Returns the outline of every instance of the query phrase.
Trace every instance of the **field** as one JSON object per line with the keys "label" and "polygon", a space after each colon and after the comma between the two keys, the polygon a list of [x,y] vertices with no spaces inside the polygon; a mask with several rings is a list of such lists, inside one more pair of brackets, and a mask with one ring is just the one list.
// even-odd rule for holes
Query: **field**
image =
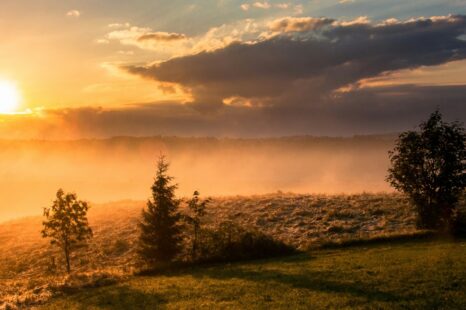
{"label": "field", "polygon": [[[144,281],[155,282],[149,286],[167,284],[159,289],[166,291],[160,300],[171,300],[169,304],[175,305],[173,297],[177,294],[192,294],[193,302],[200,296],[196,291],[185,292],[173,285],[183,276],[188,284],[202,276],[206,281],[190,283],[207,294],[213,294],[211,302],[219,302],[214,296],[228,282],[229,289],[225,291],[225,305],[230,305],[235,294],[250,294],[243,302],[255,302],[253,288],[262,290],[262,285],[270,286],[272,300],[279,306],[280,301],[272,296],[280,293],[275,288],[276,276],[284,281],[282,288],[294,281],[298,281],[296,291],[290,291],[290,297],[297,293],[296,302],[308,299],[325,302],[325,290],[343,290],[348,284],[350,292],[339,302],[361,302],[367,298],[387,297],[389,291],[404,283],[405,271],[390,270],[404,262],[417,273],[421,281],[429,279],[432,265],[464,263],[461,259],[449,258],[449,253],[460,256],[464,254],[464,244],[437,244],[431,248],[426,244],[417,245],[411,250],[409,245],[396,248],[379,248],[369,251],[358,249],[346,252],[314,252],[321,248],[359,240],[389,239],[400,236],[422,236],[423,232],[415,230],[415,211],[404,196],[396,194],[320,195],[308,195],[277,192],[273,194],[266,195],[213,198],[204,225],[211,226],[222,221],[234,221],[244,227],[259,230],[314,256],[305,255],[285,260],[193,270],[194,273],[160,278],[135,278],[127,282],[140,268],[135,247],[138,235],[137,225],[141,210],[146,204],[142,201],[125,201],[94,205],[89,214],[89,220],[95,236],[88,246],[72,254],[72,275],[65,275],[62,255],[40,236],[42,217],[33,217],[0,223],[0,306],[32,306],[47,303],[52,297],[66,295],[77,290],[119,283],[135,283],[134,296],[124,291],[127,284],[121,284],[116,287],[89,292],[93,296],[99,292],[117,295],[119,289],[123,297],[145,299],[146,295],[137,291]],[[385,281],[392,281],[392,288],[379,288],[384,293],[370,292],[371,287],[377,284],[382,286]],[[377,281],[365,284],[369,291],[367,296],[351,296],[363,293],[363,287],[358,286],[366,281]],[[453,265],[451,272],[465,272],[464,265]],[[298,285],[308,286],[321,291],[318,295]],[[359,279],[355,289],[347,282],[354,278]],[[225,270],[223,278],[215,278],[219,270]],[[98,303],[101,297],[97,295],[89,299]],[[180,295],[180,304],[189,297]],[[158,293],[149,298],[154,303],[159,293]],[[240,272],[235,276],[236,271],[228,268],[240,268]],[[371,276],[375,271],[383,278]],[[446,281],[439,273],[439,281]],[[212,283],[207,287],[202,287],[206,283]],[[312,281],[302,274],[308,274]],[[358,273],[368,269],[368,273]],[[130,301],[122,300],[123,305]]]}
{"label": "field", "polygon": [[[82,249],[78,257],[72,258],[72,267],[75,272],[70,276],[64,276],[62,256],[44,240],[40,236],[42,217],[33,217],[7,222],[0,226],[0,300],[11,304],[30,305],[46,301],[53,295],[59,294],[68,288],[93,285],[117,281],[130,275],[137,269],[137,261],[135,251],[135,243],[138,235],[137,224],[144,201],[124,201],[100,205],[94,205],[89,214],[90,224],[94,231],[94,237],[88,248]],[[239,196],[227,198],[214,198],[208,210],[209,214],[206,219],[207,225],[212,225],[219,221],[232,220],[245,227],[255,228],[302,250],[318,246],[326,242],[331,242],[416,233],[414,211],[403,196],[392,194],[337,195],[333,196],[318,195],[276,194],[256,196]],[[58,268],[53,268],[54,262]]]}
{"label": "field", "polygon": [[373,309],[466,309],[466,241],[451,242],[447,241],[411,241],[407,242],[366,247],[356,247],[334,250],[321,250],[282,259],[194,268],[152,276],[133,277],[116,285],[79,291],[74,294],[59,298],[42,307],[42,309],[189,309],[197,308],[264,309],[276,308],[287,309],[342,309],[346,308]]}

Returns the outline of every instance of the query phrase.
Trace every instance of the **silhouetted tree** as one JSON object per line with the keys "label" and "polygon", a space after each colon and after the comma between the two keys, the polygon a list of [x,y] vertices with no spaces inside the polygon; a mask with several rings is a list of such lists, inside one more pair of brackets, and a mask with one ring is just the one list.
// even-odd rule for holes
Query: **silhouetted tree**
{"label": "silhouetted tree", "polygon": [[421,123],[419,131],[408,131],[403,133],[398,137],[394,150],[389,153],[391,164],[387,181],[396,189],[408,195],[416,206],[418,214],[418,227],[429,229],[444,229],[451,228],[454,221],[458,201],[465,188],[466,180],[465,172],[466,162],[465,136],[464,128],[458,123],[447,123],[442,120],[442,116],[438,111],[434,111],[426,122]]}
{"label": "silhouetted tree", "polygon": [[68,273],[71,271],[70,262],[70,254],[75,246],[85,243],[88,239],[92,237],[92,231],[88,224],[87,213],[89,206],[87,202],[78,200],[76,193],[69,193],[65,194],[63,190],[59,189],[56,194],[56,198],[50,208],[44,208],[44,215],[46,219],[43,223],[42,237],[47,238],[51,238],[51,244],[59,246],[63,251],[66,263],[66,269]]}
{"label": "silhouetted tree", "polygon": [[188,224],[192,225],[193,231],[191,252],[191,256],[194,261],[198,255],[199,243],[202,241],[200,240],[201,222],[202,218],[206,215],[206,208],[211,199],[208,199],[201,201],[199,197],[199,192],[195,191],[191,200],[188,201],[188,207],[192,214],[185,216],[185,220]]}
{"label": "silhouetted tree", "polygon": [[181,251],[181,229],[179,224],[180,216],[178,211],[180,200],[175,198],[175,192],[177,185],[171,184],[173,178],[167,175],[169,165],[162,155],[158,161],[155,181],[152,186],[152,198],[147,201],[147,209],[142,210],[142,219],[140,223],[139,250],[140,256],[148,263],[152,265],[157,262],[170,262]]}

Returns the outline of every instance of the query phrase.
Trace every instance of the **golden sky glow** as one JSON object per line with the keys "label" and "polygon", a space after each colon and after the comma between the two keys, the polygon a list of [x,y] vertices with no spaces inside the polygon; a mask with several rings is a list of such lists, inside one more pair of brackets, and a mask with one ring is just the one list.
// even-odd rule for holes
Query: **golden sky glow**
{"label": "golden sky glow", "polygon": [[21,98],[19,91],[13,82],[6,80],[0,80],[0,114],[7,113],[14,113],[19,107],[20,102]]}
{"label": "golden sky glow", "polygon": [[[8,76],[9,80],[16,81],[21,89],[23,100],[22,109],[49,108],[71,108],[87,106],[120,107],[130,104],[162,101],[190,101],[188,90],[167,91],[167,87],[134,75],[122,73],[117,70],[109,70],[110,66],[116,67],[121,64],[147,63],[153,61],[163,61],[173,57],[221,47],[235,41],[247,41],[252,37],[265,34],[264,25],[286,16],[328,16],[334,18],[343,17],[350,20],[365,16],[373,20],[419,16],[439,15],[461,10],[458,1],[445,1],[442,11],[432,11],[427,4],[405,5],[403,1],[393,1],[387,9],[382,4],[375,6],[363,0],[343,5],[338,1],[326,1],[325,5],[316,1],[298,1],[286,2],[265,1],[268,5],[256,6],[246,1],[192,1],[185,4],[166,1],[154,1],[150,3],[140,0],[131,2],[103,0],[98,4],[92,1],[58,3],[50,0],[38,2],[30,0],[2,0],[0,6],[0,27],[9,31],[3,31],[0,40],[0,76]],[[434,66],[429,72],[434,76],[403,71],[394,76],[399,81],[406,80],[434,84],[441,83],[445,76],[444,69],[441,65],[437,72]],[[448,72],[448,80],[455,81],[463,76],[466,69],[466,62],[460,62],[455,69]]]}
{"label": "golden sky glow", "polygon": [[0,0],[0,79],[4,80],[0,96],[0,138],[56,138],[103,137],[125,135],[186,135],[263,136],[312,134],[339,135],[398,131],[408,126],[440,104],[447,117],[463,116],[466,93],[466,10],[465,0],[383,1],[368,0],[346,1],[267,0],[263,1],[225,0],[168,1],[164,0],[82,0],[78,1],[34,0]]}
{"label": "golden sky glow", "polygon": [[466,61],[462,60],[463,61],[455,61],[436,66],[428,67],[424,66],[416,69],[402,70],[381,76],[360,81],[362,87],[370,87],[394,85],[412,84],[423,85],[466,85]]}

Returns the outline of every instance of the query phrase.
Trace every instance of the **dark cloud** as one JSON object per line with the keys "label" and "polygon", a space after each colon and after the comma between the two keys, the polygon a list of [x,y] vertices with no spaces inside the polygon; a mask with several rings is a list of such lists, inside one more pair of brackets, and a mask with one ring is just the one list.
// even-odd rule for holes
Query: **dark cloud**
{"label": "dark cloud", "polygon": [[163,41],[167,42],[172,41],[176,41],[186,39],[186,35],[178,33],[157,32],[153,32],[151,33],[147,33],[143,35],[141,35],[138,39],[138,41],[142,42],[143,41]]}
{"label": "dark cloud", "polygon": [[297,32],[310,31],[318,29],[331,24],[335,21],[334,19],[324,18],[302,17],[284,17],[286,18],[281,18],[273,21],[269,26],[270,30],[277,32]]}
{"label": "dark cloud", "polygon": [[290,28],[286,24],[280,35],[252,44],[236,43],[215,51],[171,59],[156,65],[128,67],[130,72],[165,83],[176,83],[193,90],[195,102],[187,104],[173,103],[134,105],[125,109],[112,110],[89,108],[46,111],[39,117],[32,115],[0,123],[0,137],[64,138],[103,137],[126,135],[137,136],[160,135],[254,137],[309,134],[330,136],[397,132],[413,128],[438,107],[448,120],[466,121],[466,85],[448,86],[444,85],[430,86],[410,85],[363,87],[358,83],[361,79],[374,77],[397,70],[436,65],[466,58],[466,42],[458,38],[466,31],[466,16],[450,16],[400,22],[391,20],[381,24],[370,24],[363,19],[350,23],[332,21],[308,31],[304,24]]}
{"label": "dark cloud", "polygon": [[15,116],[12,120],[0,122],[0,138],[31,138],[48,139],[87,138],[119,136],[144,136],[159,135],[253,137],[297,135],[307,134],[312,135],[347,136],[358,134],[392,133],[413,128],[428,116],[437,106],[448,120],[466,121],[466,86],[426,86],[404,85],[362,89],[328,98],[311,105],[296,105],[270,104],[262,107],[226,106],[208,113],[200,111],[189,104],[166,103],[134,105],[125,109],[111,110],[99,108],[87,108],[43,111],[41,116]]}
{"label": "dark cloud", "polygon": [[[261,105],[272,101],[277,104],[290,105],[312,105],[342,86],[355,83],[361,79],[374,77],[386,72],[442,64],[447,62],[466,58],[466,41],[457,38],[466,31],[466,16],[448,16],[399,22],[393,21],[376,25],[361,21],[350,23],[339,22],[328,19],[314,19],[306,21],[284,20],[278,23],[276,29],[281,29],[285,33],[254,43],[235,43],[218,50],[172,59],[155,65],[126,67],[127,71],[155,80],[179,84],[191,88],[197,104],[221,105],[223,99],[236,96],[252,99],[260,99]],[[306,94],[298,99],[297,93]],[[280,97],[285,100],[269,100]]]}

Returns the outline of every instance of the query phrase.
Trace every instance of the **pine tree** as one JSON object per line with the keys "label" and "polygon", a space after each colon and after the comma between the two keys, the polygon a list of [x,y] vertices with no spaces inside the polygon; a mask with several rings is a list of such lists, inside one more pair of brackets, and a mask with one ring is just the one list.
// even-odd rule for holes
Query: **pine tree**
{"label": "pine tree", "polygon": [[156,263],[166,263],[171,261],[181,252],[181,228],[179,224],[180,216],[178,210],[180,202],[175,196],[175,192],[177,185],[172,183],[173,178],[167,175],[169,165],[166,161],[163,155],[158,160],[156,176],[152,188],[152,198],[147,201],[147,208],[142,211],[142,219],[139,225],[140,229],[139,244],[139,254],[148,264],[153,265]]}
{"label": "pine tree", "polygon": [[85,243],[88,239],[92,237],[92,231],[88,224],[87,213],[89,206],[85,201],[78,200],[76,194],[72,193],[65,194],[63,190],[59,189],[56,194],[56,198],[50,208],[44,208],[44,215],[46,219],[43,223],[42,237],[51,239],[51,244],[59,246],[63,251],[65,259],[67,272],[71,272],[70,261],[70,254],[75,246]]}

